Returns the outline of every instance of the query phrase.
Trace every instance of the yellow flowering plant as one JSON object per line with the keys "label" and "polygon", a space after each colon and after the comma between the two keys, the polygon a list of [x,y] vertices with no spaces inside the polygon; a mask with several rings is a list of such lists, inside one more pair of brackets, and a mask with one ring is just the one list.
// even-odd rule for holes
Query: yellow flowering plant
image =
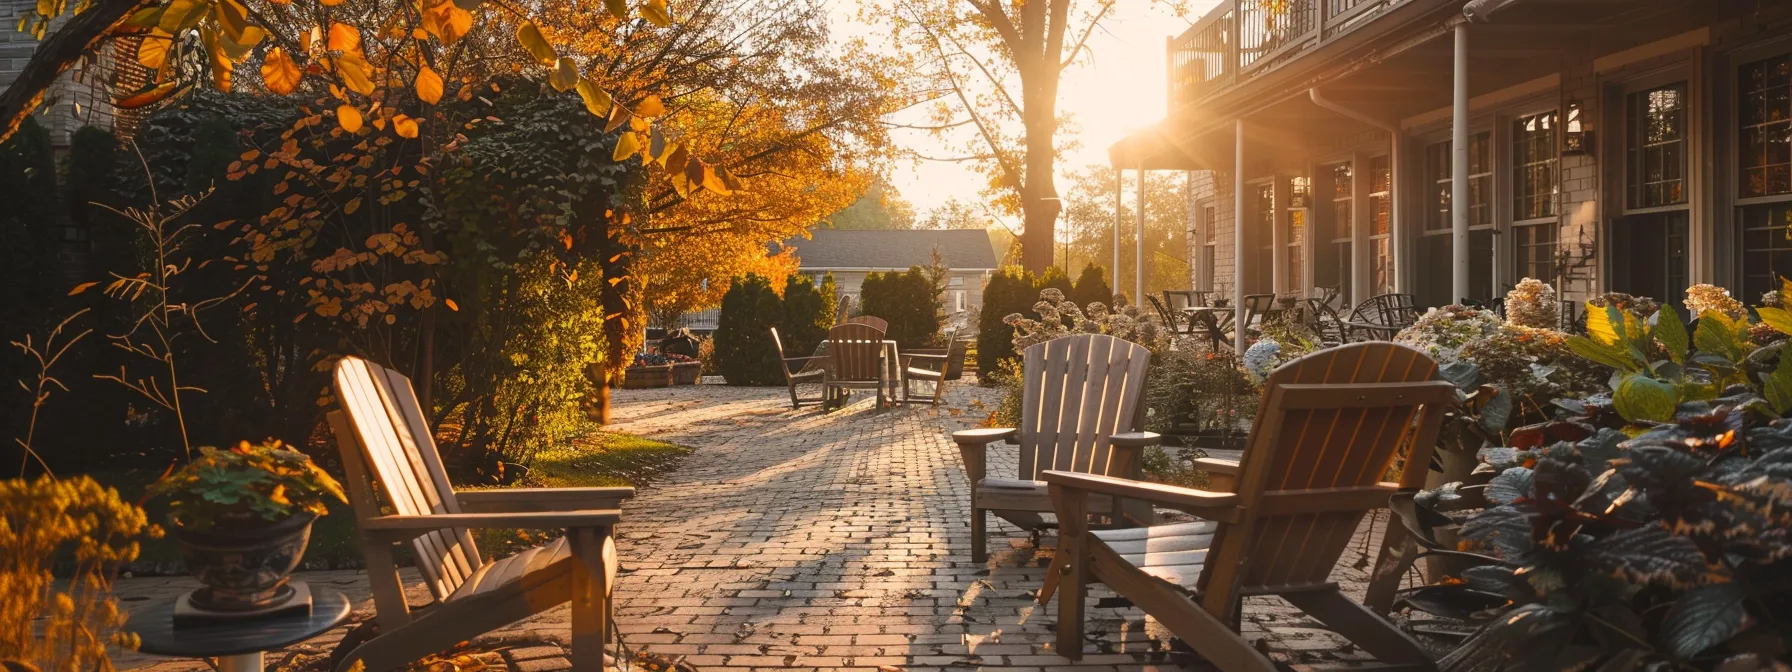
{"label": "yellow flowering plant", "polygon": [[258,444],[245,441],[228,450],[202,446],[200,456],[180,470],[170,473],[151,487],[150,495],[169,498],[173,519],[183,527],[242,526],[278,522],[300,512],[321,516],[326,515],[326,500],[347,501],[339,483],[304,454],[288,447],[276,440]]}

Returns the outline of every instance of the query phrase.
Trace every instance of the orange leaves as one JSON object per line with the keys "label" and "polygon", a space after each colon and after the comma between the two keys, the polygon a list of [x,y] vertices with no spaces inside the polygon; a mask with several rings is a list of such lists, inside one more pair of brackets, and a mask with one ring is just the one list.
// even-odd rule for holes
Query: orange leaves
{"label": "orange leaves", "polygon": [[372,78],[374,71],[373,66],[357,53],[346,53],[332,60],[338,74],[350,90],[362,95],[371,95],[376,87]]}
{"label": "orange leaves", "polygon": [[126,110],[139,108],[159,102],[175,94],[179,85],[174,80],[158,84],[154,84],[119,99],[114,103],[115,107]]}
{"label": "orange leaves", "polygon": [[634,107],[634,113],[639,116],[651,118],[661,116],[665,114],[667,110],[661,99],[658,95],[648,95],[636,103]]}
{"label": "orange leaves", "polygon": [[152,28],[148,34],[144,35],[137,49],[136,58],[139,64],[152,70],[160,70],[165,63],[173,46],[173,36],[159,28]]}
{"label": "orange leaves", "polygon": [[339,126],[345,131],[352,133],[359,132],[363,126],[363,117],[358,107],[351,104],[343,104],[338,107],[336,111]]}
{"label": "orange leaves", "polygon": [[451,299],[446,299],[446,297],[443,301],[444,305],[451,311],[458,312],[459,309],[457,303]]}
{"label": "orange leaves", "polygon": [[430,104],[436,104],[442,96],[444,84],[442,78],[431,68],[426,65],[420,68],[415,80],[415,89],[420,100]]}
{"label": "orange leaves", "polygon": [[557,55],[555,51],[534,23],[525,21],[518,27],[516,35],[519,42],[529,54],[537,63],[545,65],[556,62]]}
{"label": "orange leaves", "polygon": [[638,134],[630,131],[620,134],[613,152],[613,160],[619,162],[628,159],[640,151],[641,147]]}
{"label": "orange leaves", "polygon": [[406,138],[417,138],[419,134],[418,120],[399,113],[392,118],[392,123],[395,133],[401,137]]}
{"label": "orange leaves", "polygon": [[329,26],[327,33],[326,49],[333,51],[350,52],[359,53],[361,49],[361,36],[358,28],[350,25],[338,22],[332,22]]}
{"label": "orange leaves", "polygon": [[73,296],[78,295],[99,284],[97,281],[91,281],[89,282],[81,283],[74,287],[68,294],[68,296]]}
{"label": "orange leaves", "polygon": [[426,32],[435,36],[446,45],[452,45],[470,31],[473,17],[469,11],[460,7],[450,0],[444,0],[424,12],[422,18],[422,27]]}
{"label": "orange leaves", "polygon": [[580,77],[576,63],[570,57],[559,57],[549,79],[550,84],[556,91],[563,92],[576,87],[580,81]]}
{"label": "orange leaves", "polygon": [[273,47],[264,57],[260,72],[264,84],[269,90],[277,95],[287,95],[295,91],[302,77],[302,73],[287,52],[282,47]]}
{"label": "orange leaves", "polygon": [[612,98],[608,93],[599,88],[590,79],[581,79],[577,86],[577,90],[588,112],[595,116],[602,117],[607,115],[612,105]]}
{"label": "orange leaves", "polygon": [[662,28],[668,27],[672,24],[672,19],[668,9],[666,0],[649,0],[640,7],[640,14],[650,22]]}

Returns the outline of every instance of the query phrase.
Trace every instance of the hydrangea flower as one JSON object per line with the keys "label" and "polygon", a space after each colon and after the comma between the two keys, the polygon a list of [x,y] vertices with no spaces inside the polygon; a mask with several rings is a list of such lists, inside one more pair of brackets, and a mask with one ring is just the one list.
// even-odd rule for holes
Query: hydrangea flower
{"label": "hydrangea flower", "polygon": [[1746,308],[1738,301],[1731,296],[1728,290],[1709,284],[1701,283],[1688,287],[1686,297],[1683,303],[1691,315],[1698,316],[1713,310],[1724,314],[1734,319],[1741,319],[1746,316]]}
{"label": "hydrangea flower", "polygon": [[1265,338],[1259,340],[1247,349],[1243,357],[1243,365],[1246,372],[1251,378],[1253,382],[1260,384],[1264,382],[1269,374],[1277,364],[1277,358],[1281,348],[1279,343],[1272,339]]}
{"label": "hydrangea flower", "polygon": [[1559,323],[1559,306],[1556,293],[1552,286],[1540,280],[1528,277],[1521,280],[1506,296],[1505,305],[1508,324],[1525,327],[1549,329],[1556,328]]}

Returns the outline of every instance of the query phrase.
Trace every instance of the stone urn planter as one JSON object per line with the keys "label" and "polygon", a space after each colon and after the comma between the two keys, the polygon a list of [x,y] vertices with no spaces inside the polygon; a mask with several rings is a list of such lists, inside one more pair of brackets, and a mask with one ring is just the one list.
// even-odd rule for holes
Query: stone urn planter
{"label": "stone urn planter", "polygon": [[202,446],[194,460],[150,486],[150,496],[166,499],[170,505],[169,527],[189,572],[205,586],[185,596],[186,602],[210,618],[253,617],[306,601],[291,599],[300,592],[288,584],[288,577],[303,559],[314,520],[327,513],[326,501],[347,502],[339,484],[304,454],[275,441],[258,444],[245,442],[226,450]]}
{"label": "stone urn planter", "polygon": [[317,516],[306,511],[271,525],[193,527],[171,520],[169,527],[189,572],[206,587],[193,593],[192,600],[197,607],[216,612],[257,611],[278,605],[290,597],[289,576],[298,566],[308,545],[311,528]]}

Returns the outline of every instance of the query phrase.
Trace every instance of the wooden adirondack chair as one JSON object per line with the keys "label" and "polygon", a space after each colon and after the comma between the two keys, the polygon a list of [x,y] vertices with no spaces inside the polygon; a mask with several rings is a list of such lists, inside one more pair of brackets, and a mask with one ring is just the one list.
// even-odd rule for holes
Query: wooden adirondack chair
{"label": "wooden adirondack chair", "polygon": [[[1088,581],[1100,581],[1147,612],[1218,668],[1230,672],[1272,672],[1277,667],[1237,632],[1241,595],[1278,595],[1396,669],[1434,669],[1429,658],[1413,640],[1365,607],[1350,600],[1328,578],[1368,511],[1385,507],[1397,489],[1422,487],[1444,412],[1456,398],[1452,383],[1435,379],[1436,363],[1417,350],[1385,342],[1351,344],[1314,353],[1278,368],[1270,376],[1242,463],[1203,458],[1197,466],[1212,475],[1213,490],[1201,490],[1065,471],[1044,472],[1061,524],[1060,549],[1038,599],[1043,603],[1058,592],[1058,645],[1061,656],[1080,658],[1083,646],[1083,611]],[[1094,495],[1133,497],[1181,509],[1207,520],[1126,530],[1089,531],[1082,521]],[[1403,547],[1406,528],[1396,523],[1387,528],[1378,565],[1390,561],[1387,549]],[[1401,446],[1409,447],[1399,484],[1380,482]]]}
{"label": "wooden adirondack chair", "polygon": [[[986,562],[987,514],[991,512],[1023,528],[1036,529],[1045,522],[1041,514],[1053,512],[1045,481],[1037,480],[1041,472],[1051,469],[1137,478],[1142,449],[1161,440],[1157,434],[1141,431],[1143,419],[1142,392],[1149,351],[1140,345],[1105,335],[1085,334],[1060,338],[1028,347],[1023,354],[1023,391],[1022,420],[1020,428],[983,428],[953,432],[971,483],[971,536],[973,562]],[[986,477],[986,445],[1011,438],[1019,443],[1019,472],[1014,479]],[[1117,511],[1114,499],[1092,502],[1087,512],[1112,515]],[[1149,515],[1134,508],[1133,518]]]}
{"label": "wooden adirondack chair", "polygon": [[[804,398],[798,396],[798,385],[805,384],[823,385],[827,372],[820,368],[805,370],[803,366],[814,360],[826,359],[826,355],[798,356],[792,357],[786,350],[776,327],[771,327],[770,332],[781,359],[781,370],[785,376],[793,410],[799,408],[802,403],[825,403],[825,396]],[[792,370],[793,363],[796,368]]]}
{"label": "wooden adirondack chair", "polygon": [[[618,503],[634,494],[633,488],[580,488],[455,491],[451,487],[409,380],[399,373],[351,355],[336,365],[334,388],[342,408],[328,415],[342,455],[346,480],[366,558],[379,633],[339,660],[338,672],[360,660],[370,672],[392,670],[496,628],[572,601],[572,659],[575,670],[595,672],[604,668],[603,648],[610,626],[610,598],[618,565],[611,530],[619,519]],[[504,559],[483,559],[467,530],[475,528],[564,529],[567,536]],[[410,541],[419,567],[435,603],[413,612],[393,561],[393,544]],[[380,499],[376,500],[371,484],[379,483]]]}
{"label": "wooden adirondack chair", "polygon": [[871,326],[881,332],[888,332],[888,324],[887,320],[875,316],[863,315],[848,319],[844,324],[862,324]]}
{"label": "wooden adirondack chair", "polygon": [[876,389],[878,408],[883,406],[886,392],[894,393],[895,375],[899,375],[886,359],[885,332],[868,324],[851,322],[830,328],[828,340],[829,371],[824,384],[829,399],[844,399],[846,391],[852,389]]}

